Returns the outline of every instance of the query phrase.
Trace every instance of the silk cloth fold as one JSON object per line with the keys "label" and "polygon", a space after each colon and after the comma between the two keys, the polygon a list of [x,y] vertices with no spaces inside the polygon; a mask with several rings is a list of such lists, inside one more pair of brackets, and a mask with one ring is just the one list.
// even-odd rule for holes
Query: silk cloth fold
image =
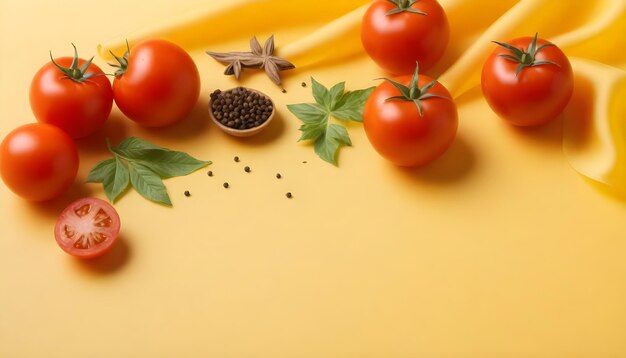
{"label": "silk cloth fold", "polygon": [[[448,15],[450,26],[450,40],[445,55],[430,74],[438,77],[456,98],[480,85],[480,74],[483,62],[494,47],[493,40],[504,41],[523,36],[531,36],[536,33],[558,45],[569,57],[575,73],[575,88],[573,97],[563,115],[563,150],[568,161],[577,172],[620,193],[626,192],[626,50],[626,0],[498,0],[439,0]],[[312,26],[315,30],[280,46],[276,51],[301,69],[336,63],[348,64],[354,58],[366,55],[360,44],[360,21],[370,2],[365,0],[317,1],[269,0],[227,0],[211,2],[203,7],[195,8],[123,38],[114,39],[98,47],[101,57],[111,59],[109,50],[121,55],[125,51],[127,38],[131,44],[145,38],[158,37],[172,40],[188,50],[208,49],[217,44],[248,34],[268,34],[283,31],[295,26]],[[460,118],[460,121],[471,121],[473,118]]]}

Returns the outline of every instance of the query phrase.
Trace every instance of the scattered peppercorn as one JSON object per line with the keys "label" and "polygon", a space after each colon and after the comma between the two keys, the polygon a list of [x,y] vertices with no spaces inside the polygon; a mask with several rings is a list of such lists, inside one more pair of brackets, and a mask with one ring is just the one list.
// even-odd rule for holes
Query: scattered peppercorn
{"label": "scattered peppercorn", "polygon": [[302,87],[306,87],[307,86],[306,82],[302,82],[301,85]]}
{"label": "scattered peppercorn", "polygon": [[238,156],[235,156],[234,159],[235,162],[239,162],[240,160]]}
{"label": "scattered peppercorn", "polygon": [[251,169],[249,166],[246,166],[244,169],[245,172],[250,173]]}
{"label": "scattered peppercorn", "polygon": [[279,173],[277,173],[276,176],[277,179],[281,179],[282,177],[283,176]]}
{"label": "scattered peppercorn", "polygon": [[282,91],[282,93],[287,93],[287,90],[283,88]]}
{"label": "scattered peppercorn", "polygon": [[213,176],[213,172],[212,171],[208,171],[207,174],[210,178],[211,177]]}
{"label": "scattered peppercorn", "polygon": [[188,190],[184,192],[184,194],[186,197],[190,197],[191,195],[189,191]]}
{"label": "scattered peppercorn", "polygon": [[309,162],[305,161],[302,161],[303,164],[307,164]]}
{"label": "scattered peppercorn", "polygon": [[287,192],[286,195],[287,198],[291,199],[293,196],[291,192]]}
{"label": "scattered peppercorn", "polygon": [[230,128],[242,130],[249,129],[260,126],[270,117],[274,109],[271,100],[267,97],[261,94],[242,87],[238,87],[231,90],[225,91],[217,90],[210,94],[211,102],[211,110],[215,119],[224,125]]}
{"label": "scattered peppercorn", "polygon": [[229,188],[229,183],[227,182],[226,181],[223,185],[224,188]]}

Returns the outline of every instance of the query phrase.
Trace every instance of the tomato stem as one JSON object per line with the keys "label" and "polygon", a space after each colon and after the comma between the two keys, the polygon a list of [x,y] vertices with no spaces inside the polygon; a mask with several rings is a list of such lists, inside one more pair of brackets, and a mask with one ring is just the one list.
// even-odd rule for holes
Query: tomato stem
{"label": "tomato stem", "polygon": [[379,78],[387,81],[400,91],[401,95],[388,98],[384,101],[398,100],[403,101],[410,101],[414,102],[418,110],[420,117],[423,117],[423,110],[421,101],[431,98],[436,98],[449,99],[449,98],[436,94],[427,92],[438,82],[435,79],[420,89],[418,84],[419,78],[419,65],[416,61],[416,67],[409,86],[406,86],[398,82],[388,78]]}
{"label": "tomato stem", "polygon": [[385,14],[388,16],[404,12],[412,13],[426,16],[428,14],[424,12],[413,8],[411,6],[420,0],[386,0],[396,6],[396,7]]}
{"label": "tomato stem", "polygon": [[518,76],[521,71],[525,68],[534,66],[551,64],[560,67],[558,64],[551,61],[543,60],[536,60],[536,55],[543,49],[547,47],[556,46],[552,43],[544,44],[538,47],[537,46],[538,33],[537,32],[529,45],[528,51],[523,48],[517,48],[507,43],[503,43],[496,41],[491,41],[496,44],[510,51],[510,54],[500,54],[499,56],[508,60],[519,64],[514,75]]}
{"label": "tomato stem", "polygon": [[111,51],[109,51],[118,63],[117,64],[109,63],[108,64],[113,67],[117,68],[117,69],[114,74],[114,76],[119,76],[123,75],[126,71],[128,66],[128,60],[130,52],[130,50],[128,40],[126,40],[126,43],[127,49],[123,56],[121,57],[120,57],[116,55]]}
{"label": "tomato stem", "polygon": [[81,83],[92,77],[101,74],[95,73],[86,73],[94,58],[93,56],[87,61],[79,68],[78,65],[79,58],[76,46],[72,43],[74,50],[74,55],[70,67],[64,67],[58,64],[53,57],[52,52],[49,52],[51,61],[53,65],[57,67],[63,74],[72,80],[76,82]]}

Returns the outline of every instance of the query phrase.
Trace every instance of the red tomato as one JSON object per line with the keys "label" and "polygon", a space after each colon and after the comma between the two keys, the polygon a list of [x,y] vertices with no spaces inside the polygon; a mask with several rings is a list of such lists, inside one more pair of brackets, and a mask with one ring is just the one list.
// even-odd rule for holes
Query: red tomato
{"label": "red tomato", "polygon": [[12,191],[26,200],[35,201],[43,201],[57,197],[67,190],[75,180],[79,165],[79,155],[75,143],[65,132],[53,125],[38,123],[34,123],[18,127],[7,135],[0,146],[0,171],[3,181]]}
{"label": "red tomato", "polygon": [[[413,91],[413,97],[404,94],[388,80],[377,87],[370,96],[365,105],[363,114],[365,131],[369,140],[378,153],[388,160],[399,166],[419,166],[430,162],[440,156],[450,147],[456,136],[458,124],[458,116],[456,106],[452,99],[450,94],[444,86],[425,75],[419,75],[417,82],[418,89]],[[408,93],[416,76],[406,75],[392,79],[399,85],[405,86]],[[409,98],[414,98],[421,105],[421,114],[416,102]]]}
{"label": "red tomato", "polygon": [[381,67],[387,71],[397,75],[413,73],[416,61],[420,63],[420,68],[425,71],[432,67],[441,57],[446,49],[449,37],[449,27],[447,18],[443,9],[436,0],[420,0],[416,1],[400,0],[375,0],[362,18],[361,37],[364,48],[371,58]]}
{"label": "red tomato", "polygon": [[[72,69],[74,58],[68,57],[59,58],[46,64],[37,72],[32,81],[30,89],[30,103],[34,114],[39,122],[52,124],[64,130],[73,138],[80,138],[88,136],[102,127],[108,118],[112,108],[113,96],[110,82],[99,67],[91,63],[82,72],[80,68],[88,62],[76,57],[74,69]],[[67,70],[67,74],[61,69],[57,65]]]}
{"label": "red tomato", "polygon": [[55,238],[59,246],[66,252],[75,257],[88,259],[102,255],[110,250],[117,239],[120,229],[120,219],[115,209],[108,202],[95,198],[82,198],[72,203],[64,209],[57,220],[55,227]]}
{"label": "red tomato", "polygon": [[175,44],[164,40],[153,39],[141,42],[126,53],[123,58],[118,58],[120,65],[113,83],[114,99],[120,110],[129,118],[144,126],[151,127],[161,127],[173,124],[187,117],[197,102],[200,91],[200,76],[193,59],[181,48]]}
{"label": "red tomato", "polygon": [[484,96],[491,108],[502,118],[514,125],[521,126],[534,126],[543,124],[557,117],[567,105],[573,92],[573,72],[568,58],[558,47],[543,39],[539,39],[528,37],[518,38],[506,44],[499,44],[486,61],[483,67],[481,85]]}

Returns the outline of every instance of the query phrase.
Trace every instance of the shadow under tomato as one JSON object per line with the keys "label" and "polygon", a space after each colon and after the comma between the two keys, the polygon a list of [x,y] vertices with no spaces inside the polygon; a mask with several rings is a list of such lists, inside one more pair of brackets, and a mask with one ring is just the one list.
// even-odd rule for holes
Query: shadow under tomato
{"label": "shadow under tomato", "polygon": [[114,273],[126,266],[130,259],[132,254],[132,250],[124,238],[120,235],[110,251],[99,257],[85,260],[85,259],[72,258],[75,264],[85,270],[95,274],[105,275]]}
{"label": "shadow under tomato", "polygon": [[396,166],[398,172],[418,181],[425,181],[434,183],[445,184],[456,182],[465,178],[474,170],[476,163],[476,157],[470,145],[464,137],[458,135],[450,148],[440,157],[432,162],[424,166],[415,168],[399,167]]}
{"label": "shadow under tomato", "polygon": [[532,127],[522,127],[510,125],[503,120],[502,123],[513,135],[520,139],[528,142],[534,145],[539,145],[562,148],[563,139],[563,113],[553,120],[543,125]]}
{"label": "shadow under tomato", "polygon": [[87,197],[92,195],[92,191],[95,187],[86,184],[84,178],[77,178],[69,189],[59,197],[47,201],[37,202],[26,202],[30,211],[39,215],[51,218],[55,218],[71,203],[81,198]]}
{"label": "shadow under tomato", "polygon": [[93,154],[108,153],[106,142],[107,138],[114,145],[122,141],[127,135],[129,125],[131,121],[118,111],[113,111],[101,130],[90,136],[76,140],[76,143],[81,154]]}
{"label": "shadow under tomato", "polygon": [[195,136],[199,136],[205,133],[205,131],[209,129],[209,124],[210,120],[208,110],[208,97],[204,96],[199,98],[199,99],[188,116],[179,122],[169,126],[157,128],[143,127],[135,123],[139,133],[140,132],[148,133],[171,139],[189,139]]}

